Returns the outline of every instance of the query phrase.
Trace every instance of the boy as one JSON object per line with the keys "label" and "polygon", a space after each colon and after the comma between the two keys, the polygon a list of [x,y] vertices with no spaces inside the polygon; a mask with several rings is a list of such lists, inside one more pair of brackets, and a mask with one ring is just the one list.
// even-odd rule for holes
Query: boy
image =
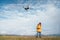
{"label": "boy", "polygon": [[40,37],[41,39],[41,33],[42,29],[41,22],[37,25],[37,36],[35,37]]}

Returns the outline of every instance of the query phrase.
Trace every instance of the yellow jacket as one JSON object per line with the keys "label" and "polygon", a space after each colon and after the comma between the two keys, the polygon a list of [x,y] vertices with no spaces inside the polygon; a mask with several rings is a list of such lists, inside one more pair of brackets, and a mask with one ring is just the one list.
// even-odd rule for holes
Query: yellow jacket
{"label": "yellow jacket", "polygon": [[37,27],[37,32],[41,32],[42,31],[42,27],[41,24],[38,24]]}

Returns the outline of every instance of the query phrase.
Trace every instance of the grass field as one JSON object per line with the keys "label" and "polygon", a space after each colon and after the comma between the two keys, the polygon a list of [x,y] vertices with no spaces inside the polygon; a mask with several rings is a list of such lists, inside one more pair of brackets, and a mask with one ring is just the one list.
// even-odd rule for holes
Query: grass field
{"label": "grass field", "polygon": [[0,40],[60,40],[60,37],[56,36],[58,37],[53,36],[55,37],[51,36],[42,36],[42,38],[37,38],[34,36],[0,36]]}

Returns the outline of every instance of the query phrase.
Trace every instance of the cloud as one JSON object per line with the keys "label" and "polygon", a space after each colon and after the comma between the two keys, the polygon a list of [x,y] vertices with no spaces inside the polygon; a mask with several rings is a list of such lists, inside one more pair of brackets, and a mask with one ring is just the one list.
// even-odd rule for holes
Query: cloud
{"label": "cloud", "polygon": [[[42,22],[42,34],[44,34],[44,35],[48,35],[48,34],[60,34],[59,29],[60,28],[59,26],[60,26],[59,24],[60,24],[60,19],[59,18],[60,16],[59,16],[59,13],[60,11],[59,11],[60,9],[57,8],[54,4],[50,3],[50,4],[39,5],[39,2],[38,5],[37,4],[36,5],[31,5],[31,8],[33,8],[33,9],[30,9],[27,11],[24,10],[23,5],[18,4],[16,5],[16,4],[8,4],[8,5],[5,5],[1,7],[1,12],[0,12],[0,26],[1,28],[0,28],[0,33],[6,33],[9,34],[10,32],[11,34],[19,34],[19,35],[35,35],[36,34],[36,27],[39,22]],[[5,18],[2,18],[2,17],[5,17]],[[2,19],[1,18],[2,18]],[[54,30],[55,29],[55,30]]]}
{"label": "cloud", "polygon": [[[36,18],[36,15],[27,14],[27,15],[22,12],[17,11],[18,9],[16,10],[16,9],[14,10],[14,7],[11,7],[12,5],[10,6],[10,5],[2,7],[4,8],[4,11],[2,11],[1,16],[5,16],[7,19],[2,19],[2,20],[0,20],[0,27],[2,28],[0,29],[2,33],[2,31],[7,31],[7,34],[11,32],[13,34],[16,32],[16,34],[21,34],[22,35],[23,34],[29,33],[27,35],[30,34],[29,32],[32,32],[33,33],[32,30],[34,29],[32,27],[31,25],[34,23],[34,20],[37,20],[35,19]],[[13,4],[13,6],[16,6]],[[8,11],[7,9],[9,9]],[[31,30],[31,28],[33,29]],[[11,10],[13,10],[11,11]],[[30,31],[28,32],[28,31]],[[18,7],[19,7],[19,6]],[[12,9],[13,8],[13,9]],[[25,12],[26,13],[26,12]],[[33,23],[32,23],[33,22]],[[24,32],[25,31],[25,32]]]}

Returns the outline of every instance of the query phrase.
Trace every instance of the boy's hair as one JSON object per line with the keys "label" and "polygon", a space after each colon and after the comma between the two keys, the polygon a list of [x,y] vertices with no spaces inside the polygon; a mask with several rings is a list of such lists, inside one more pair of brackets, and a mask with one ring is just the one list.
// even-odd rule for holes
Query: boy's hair
{"label": "boy's hair", "polygon": [[38,23],[41,24],[41,22]]}

